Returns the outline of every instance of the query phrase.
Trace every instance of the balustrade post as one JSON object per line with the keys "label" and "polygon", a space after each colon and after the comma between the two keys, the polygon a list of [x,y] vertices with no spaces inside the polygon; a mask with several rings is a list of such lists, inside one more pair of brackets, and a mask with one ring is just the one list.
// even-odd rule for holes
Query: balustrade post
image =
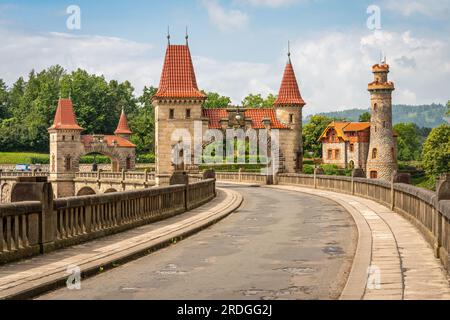
{"label": "balustrade post", "polygon": [[11,202],[36,201],[41,202],[42,209],[39,215],[39,223],[33,227],[38,228],[38,242],[42,253],[46,253],[54,250],[54,242],[56,238],[56,215],[54,211],[54,195],[51,183],[48,182],[46,177],[22,177],[17,179],[17,183],[13,187],[11,194]]}
{"label": "balustrade post", "polygon": [[355,174],[355,170],[352,170],[351,179],[351,194],[354,195],[355,195],[355,180],[354,182]]}
{"label": "balustrade post", "polygon": [[314,189],[317,189],[317,168],[315,168],[314,171]]}
{"label": "balustrade post", "polygon": [[242,173],[243,169],[241,168],[239,168],[238,175],[238,182],[242,182]]}
{"label": "balustrade post", "polygon": [[395,185],[396,177],[396,173],[395,170],[391,178],[391,189],[390,193],[391,197],[391,210],[394,211],[395,207]]}

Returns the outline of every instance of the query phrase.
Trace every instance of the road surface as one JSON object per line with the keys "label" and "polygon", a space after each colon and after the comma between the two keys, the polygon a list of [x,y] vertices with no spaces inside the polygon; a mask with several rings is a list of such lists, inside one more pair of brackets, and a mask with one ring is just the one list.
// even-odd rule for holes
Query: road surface
{"label": "road surface", "polygon": [[355,251],[357,232],[351,216],[333,201],[311,195],[249,186],[228,186],[243,193],[245,199],[241,208],[229,217],[208,229],[177,244],[89,279],[82,281],[81,290],[69,290],[65,288],[40,297],[40,299],[265,299],[337,299],[345,284]]}

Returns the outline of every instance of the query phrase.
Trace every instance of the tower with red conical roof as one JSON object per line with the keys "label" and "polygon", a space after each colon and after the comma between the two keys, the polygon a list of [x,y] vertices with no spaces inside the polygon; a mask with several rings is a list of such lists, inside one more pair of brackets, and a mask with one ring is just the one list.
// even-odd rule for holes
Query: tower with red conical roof
{"label": "tower with red conical roof", "polygon": [[297,80],[291,60],[291,54],[289,49],[288,54],[288,60],[285,69],[284,74],[278,96],[274,104],[274,107],[276,111],[277,117],[283,124],[289,126],[291,130],[283,132],[283,139],[280,139],[280,150],[283,154],[281,155],[280,164],[282,171],[289,172],[302,172],[303,168],[303,152],[302,129],[302,109],[306,104],[301,95]]}
{"label": "tower with red conical roof", "polygon": [[[171,45],[169,40],[166,52],[159,88],[153,99],[153,104],[155,108],[155,141],[157,158],[156,165],[157,182],[159,183],[159,177],[170,174],[177,170],[185,170],[193,167],[194,147],[194,142],[189,140],[194,136],[194,123],[201,123],[203,131],[203,126],[207,126],[207,122],[202,117],[202,105],[206,97],[198,88],[189,46],[187,40],[185,45]],[[179,146],[183,143],[184,147],[178,148],[174,148],[175,144]]]}
{"label": "tower with red conical roof", "polygon": [[124,138],[128,140],[129,140],[132,134],[132,132],[128,124],[126,115],[124,110],[122,107],[122,111],[121,114],[117,128],[114,133],[116,135]]}
{"label": "tower with red conical roof", "polygon": [[75,193],[75,186],[73,180],[78,167],[79,156],[76,156],[82,152],[81,133],[84,129],[78,125],[74,111],[71,99],[59,99],[57,108],[53,124],[48,130],[50,137],[50,179],[52,182],[55,195],[57,198],[73,196]]}

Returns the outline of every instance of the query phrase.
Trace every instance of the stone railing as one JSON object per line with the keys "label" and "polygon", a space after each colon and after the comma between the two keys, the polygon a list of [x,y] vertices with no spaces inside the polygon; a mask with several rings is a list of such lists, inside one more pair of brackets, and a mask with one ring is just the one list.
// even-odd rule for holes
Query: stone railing
{"label": "stone railing", "polygon": [[[215,197],[215,179],[209,179],[187,185],[180,185],[89,196],[58,199],[54,200],[47,195],[39,201],[27,202],[18,202],[4,205],[0,205],[0,262],[4,263],[27,257],[83,242],[161,220],[187,211],[197,207],[209,201]],[[51,186],[48,182],[43,184],[51,190]],[[49,190],[48,195],[53,194]]]}
{"label": "stone railing", "polygon": [[15,177],[13,178],[20,177],[48,177],[49,175],[49,173],[45,171],[0,171],[0,178],[6,178]]}
{"label": "stone railing", "polygon": [[267,183],[267,176],[259,173],[248,173],[240,171],[240,172],[233,173],[223,172],[216,172],[216,176],[217,180],[224,181],[236,182],[251,183],[260,183],[264,184]]}
{"label": "stone railing", "polygon": [[[437,193],[407,184],[353,177],[295,174],[279,174],[274,179],[275,183],[282,185],[296,185],[311,188],[327,190],[354,195],[374,200],[396,212],[402,215],[417,227],[434,249],[435,254],[442,262],[445,268],[450,272],[450,175],[444,175],[441,179]],[[217,181],[244,182],[266,184],[266,180],[271,181],[265,176],[256,174],[222,173],[216,173]]]}

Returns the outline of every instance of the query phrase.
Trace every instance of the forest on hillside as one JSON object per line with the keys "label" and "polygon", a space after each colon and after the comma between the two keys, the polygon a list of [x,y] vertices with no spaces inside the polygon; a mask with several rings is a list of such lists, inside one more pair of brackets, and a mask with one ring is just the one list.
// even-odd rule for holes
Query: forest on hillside
{"label": "forest on hillside", "polygon": [[[445,114],[446,112],[446,106],[441,104],[433,104],[427,105],[420,105],[416,106],[408,105],[393,105],[393,120],[394,124],[405,123],[413,123],[422,128],[434,128],[446,123],[447,123]],[[325,116],[330,118],[345,119],[351,121],[358,121],[361,115],[371,110],[368,109],[347,109],[349,110],[330,112],[320,113],[317,115]],[[304,118],[304,122],[308,122],[311,116]]]}

